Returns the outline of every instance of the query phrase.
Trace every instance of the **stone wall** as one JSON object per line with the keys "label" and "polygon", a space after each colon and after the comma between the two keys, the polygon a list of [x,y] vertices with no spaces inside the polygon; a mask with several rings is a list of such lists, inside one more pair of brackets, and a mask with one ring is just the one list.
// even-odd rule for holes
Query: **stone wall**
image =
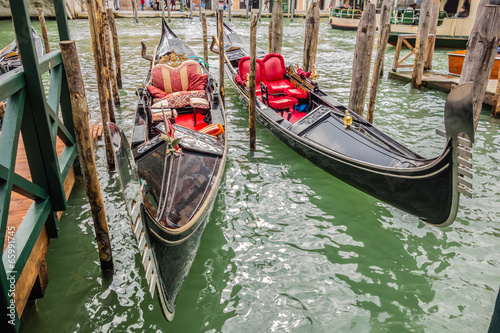
{"label": "stone wall", "polygon": [[[37,8],[39,7],[43,8],[45,16],[49,18],[51,17],[55,17],[53,2],[52,0],[27,0],[31,17],[37,17]],[[75,13],[82,12],[82,4],[85,0],[66,0],[66,10],[67,16],[71,19],[75,17]],[[9,0],[0,0],[0,18],[10,18],[11,14],[10,8],[10,4]]]}

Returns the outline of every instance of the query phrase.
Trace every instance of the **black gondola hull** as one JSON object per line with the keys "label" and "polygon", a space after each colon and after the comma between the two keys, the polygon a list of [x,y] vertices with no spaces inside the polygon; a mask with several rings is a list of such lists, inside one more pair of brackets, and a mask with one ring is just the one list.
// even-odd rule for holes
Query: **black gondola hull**
{"label": "black gondola hull", "polygon": [[[347,108],[320,90],[310,81],[301,79],[292,67],[288,67],[289,80],[310,93],[312,104],[316,106],[312,111],[292,124],[262,102],[257,99],[256,108],[257,120],[282,142],[313,163],[344,182],[380,200],[415,216],[428,223],[439,226],[447,226],[453,222],[458,211],[459,193],[469,194],[470,183],[463,179],[464,175],[471,177],[469,164],[463,157],[472,155],[463,148],[458,149],[458,141],[469,147],[471,142],[457,138],[460,131],[470,134],[469,126],[472,122],[472,111],[471,85],[449,95],[447,102],[449,111],[445,111],[445,120],[448,135],[448,139],[442,154],[435,159],[426,159],[408,149],[389,137],[355,114],[351,113],[355,125],[346,127],[343,122],[344,112]],[[248,89],[235,83],[238,60],[249,53],[246,41],[225,25],[225,46],[228,51],[225,61],[225,70],[242,102],[248,106]],[[264,51],[258,50],[260,58]]]}

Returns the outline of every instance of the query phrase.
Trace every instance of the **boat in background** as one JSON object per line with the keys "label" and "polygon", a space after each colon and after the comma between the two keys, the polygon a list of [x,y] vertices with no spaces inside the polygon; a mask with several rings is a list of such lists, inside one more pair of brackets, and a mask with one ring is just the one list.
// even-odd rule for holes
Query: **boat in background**
{"label": "boat in background", "polygon": [[[470,34],[475,22],[479,1],[474,1],[470,2],[468,13],[461,14],[461,9],[468,0],[441,0],[436,33],[436,40],[435,47],[450,48],[465,48]],[[396,45],[399,34],[417,34],[418,30],[419,16],[419,10],[412,10],[400,8],[394,8],[390,15],[391,31],[389,39],[389,44]],[[408,38],[407,41],[414,44],[415,39]]]}
{"label": "boat in background", "polygon": [[[448,74],[453,75],[460,76],[461,74],[464,61],[465,60],[466,50],[458,50],[460,51],[455,51],[448,53]],[[500,54],[497,53],[489,79],[492,80],[497,80],[500,68]]]}
{"label": "boat in background", "polygon": [[[1,50],[0,51],[0,75],[12,70],[21,66],[21,62],[19,56],[17,45],[17,41],[15,40]],[[33,27],[31,27],[36,49],[36,53],[39,59],[43,54],[43,50],[42,43],[41,39]]]}
{"label": "boat in background", "polygon": [[[449,226],[455,219],[458,208],[459,192],[469,196],[472,184],[464,177],[472,177],[470,159],[472,142],[458,136],[464,131],[473,141],[474,137],[472,109],[472,84],[460,85],[449,94],[445,107],[445,131],[437,131],[448,139],[441,156],[429,159],[413,152],[384,133],[321,90],[316,82],[314,73],[305,73],[299,68],[293,65],[286,67],[282,55],[267,53],[257,48],[257,70],[256,105],[257,120],[275,136],[292,149],[337,178],[374,197],[436,226]],[[249,42],[224,23],[225,70],[243,103],[248,105],[249,95],[246,79],[249,68]],[[214,45],[213,41],[211,51],[218,52]]]}
{"label": "boat in background", "polygon": [[162,34],[152,59],[152,66],[144,81],[144,88],[138,90],[139,100],[130,144],[117,125],[109,123],[117,168],[133,234],[137,241],[151,297],[157,292],[162,312],[168,321],[174,318],[176,298],[195,258],[204,230],[209,220],[223,175],[227,153],[226,120],[224,108],[218,96],[217,84],[211,76],[206,63],[194,54],[190,47],[173,33],[163,20]]}
{"label": "boat in background", "polygon": [[[469,12],[466,17],[458,17],[460,10],[466,0],[442,0],[441,2],[436,35],[436,47],[461,48],[465,48],[471,31],[474,24],[479,2],[474,0],[471,4]],[[408,8],[408,1],[394,0],[390,18],[391,28],[389,43],[395,45],[400,34],[416,34],[418,28],[420,9]],[[343,1],[337,0],[336,6],[331,10],[329,23],[333,29],[352,30],[357,30],[362,13],[362,9],[366,6],[366,0],[361,4],[356,4],[356,7],[352,9],[341,8],[339,3]],[[377,7],[377,27],[379,26],[380,14],[380,7]],[[407,39],[410,43],[414,43],[415,39]]]}

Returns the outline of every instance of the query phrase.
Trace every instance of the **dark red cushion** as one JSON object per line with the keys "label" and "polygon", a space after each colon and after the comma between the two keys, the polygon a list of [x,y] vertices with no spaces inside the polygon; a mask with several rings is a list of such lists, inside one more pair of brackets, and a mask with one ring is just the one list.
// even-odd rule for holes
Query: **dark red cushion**
{"label": "dark red cushion", "polygon": [[265,82],[268,87],[269,93],[273,94],[276,93],[281,93],[286,89],[291,89],[295,88],[292,83],[285,79],[269,82]]}
{"label": "dark red cushion", "polygon": [[146,87],[153,98],[160,98],[160,99],[164,98],[167,94],[166,92],[156,87],[150,85]]}
{"label": "dark red cushion", "polygon": [[274,109],[284,109],[293,106],[298,103],[298,100],[294,98],[285,96],[283,97],[274,98],[270,97],[269,102],[269,106]]}
{"label": "dark red cushion", "polygon": [[266,55],[262,61],[263,65],[261,72],[262,80],[270,82],[275,81],[282,80],[287,71],[285,66],[283,57],[279,54],[275,54],[271,53],[271,54]]}
{"label": "dark red cushion", "polygon": [[208,74],[191,73],[191,71],[188,75],[188,85],[187,90],[189,91],[200,90],[204,90],[207,83],[208,78]]}
{"label": "dark red cushion", "polygon": [[293,97],[299,99],[306,99],[308,95],[307,92],[297,88],[287,88],[282,91],[284,92],[286,96]]}

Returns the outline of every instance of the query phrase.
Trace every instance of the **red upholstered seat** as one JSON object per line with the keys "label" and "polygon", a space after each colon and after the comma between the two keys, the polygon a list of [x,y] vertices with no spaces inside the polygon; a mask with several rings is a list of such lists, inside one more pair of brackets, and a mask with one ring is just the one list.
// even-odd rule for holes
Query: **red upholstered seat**
{"label": "red upholstered seat", "polygon": [[282,91],[284,92],[286,96],[293,97],[297,99],[307,99],[308,95],[307,92],[297,88],[287,88]]}
{"label": "red upholstered seat", "polygon": [[292,97],[282,96],[284,97],[269,97],[269,105],[271,108],[279,110],[288,108],[292,107],[299,102],[298,101],[297,99]]}
{"label": "red upholstered seat", "polygon": [[[237,77],[239,77],[239,81],[242,82],[246,83],[247,77],[248,72],[249,74],[250,66],[250,57],[245,57],[241,58],[238,64],[239,74]],[[256,59],[256,96],[260,96],[261,94],[261,90],[260,83],[262,80],[261,74],[262,68],[262,60],[258,59]],[[236,79],[235,77],[235,81],[238,82]]]}
{"label": "red upholstered seat", "polygon": [[284,62],[283,57],[279,54],[271,54],[266,55],[262,61],[263,65],[261,71],[261,75],[262,79],[268,87],[270,93],[281,93],[284,89],[291,88],[296,88],[284,77],[287,71]]}

